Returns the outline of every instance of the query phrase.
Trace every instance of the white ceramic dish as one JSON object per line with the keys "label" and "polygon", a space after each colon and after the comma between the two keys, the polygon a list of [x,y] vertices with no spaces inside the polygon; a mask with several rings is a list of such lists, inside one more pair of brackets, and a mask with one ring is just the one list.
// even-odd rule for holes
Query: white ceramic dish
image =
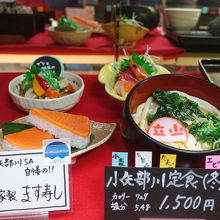
{"label": "white ceramic dish", "polygon": [[84,90],[84,82],[82,78],[78,75],[73,73],[69,73],[65,72],[63,76],[64,77],[70,80],[73,84],[77,91],[71,94],[67,95],[63,97],[51,99],[36,99],[23,97],[18,94],[18,86],[19,84],[24,78],[23,74],[11,80],[8,87],[8,90],[11,97],[16,106],[23,111],[28,112],[32,108],[37,108],[51,110],[56,111],[60,111],[64,112],[70,109],[76,105],[80,100]]}
{"label": "white ceramic dish", "polygon": [[178,32],[189,31],[193,29],[197,24],[201,14],[201,9],[197,8],[165,8],[164,11],[165,15],[167,18],[168,26],[170,26],[174,31]]}

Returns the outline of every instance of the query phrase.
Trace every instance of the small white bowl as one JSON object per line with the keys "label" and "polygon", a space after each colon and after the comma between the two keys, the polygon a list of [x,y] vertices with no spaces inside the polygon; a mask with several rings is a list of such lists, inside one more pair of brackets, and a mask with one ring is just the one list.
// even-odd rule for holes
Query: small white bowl
{"label": "small white bowl", "polygon": [[30,109],[35,108],[45,109],[50,110],[63,112],[67,111],[77,104],[80,100],[84,90],[85,85],[83,79],[79,76],[77,74],[64,72],[63,76],[69,80],[73,83],[74,87],[77,91],[73,93],[59,98],[49,99],[39,99],[29,98],[23,97],[18,94],[18,89],[19,85],[24,78],[23,74],[11,80],[9,84],[8,89],[10,95],[13,101],[19,109],[23,110],[21,111],[29,112]]}
{"label": "small white bowl", "polygon": [[165,8],[164,11],[165,15],[167,19],[167,25],[171,27],[175,31],[179,31],[177,32],[184,31],[189,31],[196,27],[197,24],[201,14],[201,9],[195,8]]}

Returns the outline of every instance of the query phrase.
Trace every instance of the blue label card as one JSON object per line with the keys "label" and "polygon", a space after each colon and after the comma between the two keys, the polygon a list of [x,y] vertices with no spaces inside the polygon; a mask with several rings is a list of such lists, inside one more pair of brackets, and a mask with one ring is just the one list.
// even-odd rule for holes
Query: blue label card
{"label": "blue label card", "polygon": [[136,151],[135,154],[135,167],[152,167],[152,152],[150,151]]}
{"label": "blue label card", "polygon": [[44,158],[47,163],[54,164],[70,164],[71,162],[71,148],[70,139],[66,138],[62,138],[60,139],[54,139],[44,140],[43,143],[43,152]]}
{"label": "blue label card", "polygon": [[128,153],[126,152],[112,152],[112,166],[117,167],[127,167],[128,165]]}

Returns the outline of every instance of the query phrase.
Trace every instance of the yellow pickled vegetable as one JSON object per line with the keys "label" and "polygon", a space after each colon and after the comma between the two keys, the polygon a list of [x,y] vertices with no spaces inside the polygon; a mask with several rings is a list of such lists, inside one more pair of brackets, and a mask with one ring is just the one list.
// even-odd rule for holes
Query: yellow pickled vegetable
{"label": "yellow pickled vegetable", "polygon": [[44,95],[45,91],[40,85],[36,78],[37,77],[34,77],[33,84],[33,89],[36,94],[36,95],[40,97],[40,96]]}

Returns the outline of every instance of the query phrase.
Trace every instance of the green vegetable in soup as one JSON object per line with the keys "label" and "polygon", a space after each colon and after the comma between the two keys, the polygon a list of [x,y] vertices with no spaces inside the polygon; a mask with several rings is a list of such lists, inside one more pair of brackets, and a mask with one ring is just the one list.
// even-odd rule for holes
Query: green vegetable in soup
{"label": "green vegetable in soup", "polygon": [[206,116],[203,113],[199,108],[197,103],[189,99],[174,92],[170,92],[164,91],[160,89],[156,89],[153,93],[152,98],[159,104],[159,108],[157,110],[156,114],[152,115],[149,115],[148,119],[148,123],[150,124],[155,120],[161,117],[171,117],[176,119],[180,121],[186,126],[188,125],[186,121],[190,120],[191,121],[192,121],[199,117],[202,118]]}
{"label": "green vegetable in soup", "polygon": [[171,117],[176,119],[182,122],[188,129],[189,133],[195,137],[197,141],[201,142],[201,146],[204,150],[211,149],[220,148],[220,116],[218,116],[213,113],[209,112],[206,114],[201,111],[197,103],[191,100],[184,96],[182,96],[175,92],[170,92],[164,91],[160,89],[156,89],[153,93],[152,96],[159,106],[156,113],[148,116],[148,124],[151,124],[155,120],[162,117]]}
{"label": "green vegetable in soup", "polygon": [[189,126],[189,132],[195,136],[197,140],[198,140],[203,143],[205,142],[213,145],[214,148],[219,148],[220,146],[220,120],[217,116],[212,113],[209,112],[207,115],[205,120],[201,122],[198,122],[196,121]]}

